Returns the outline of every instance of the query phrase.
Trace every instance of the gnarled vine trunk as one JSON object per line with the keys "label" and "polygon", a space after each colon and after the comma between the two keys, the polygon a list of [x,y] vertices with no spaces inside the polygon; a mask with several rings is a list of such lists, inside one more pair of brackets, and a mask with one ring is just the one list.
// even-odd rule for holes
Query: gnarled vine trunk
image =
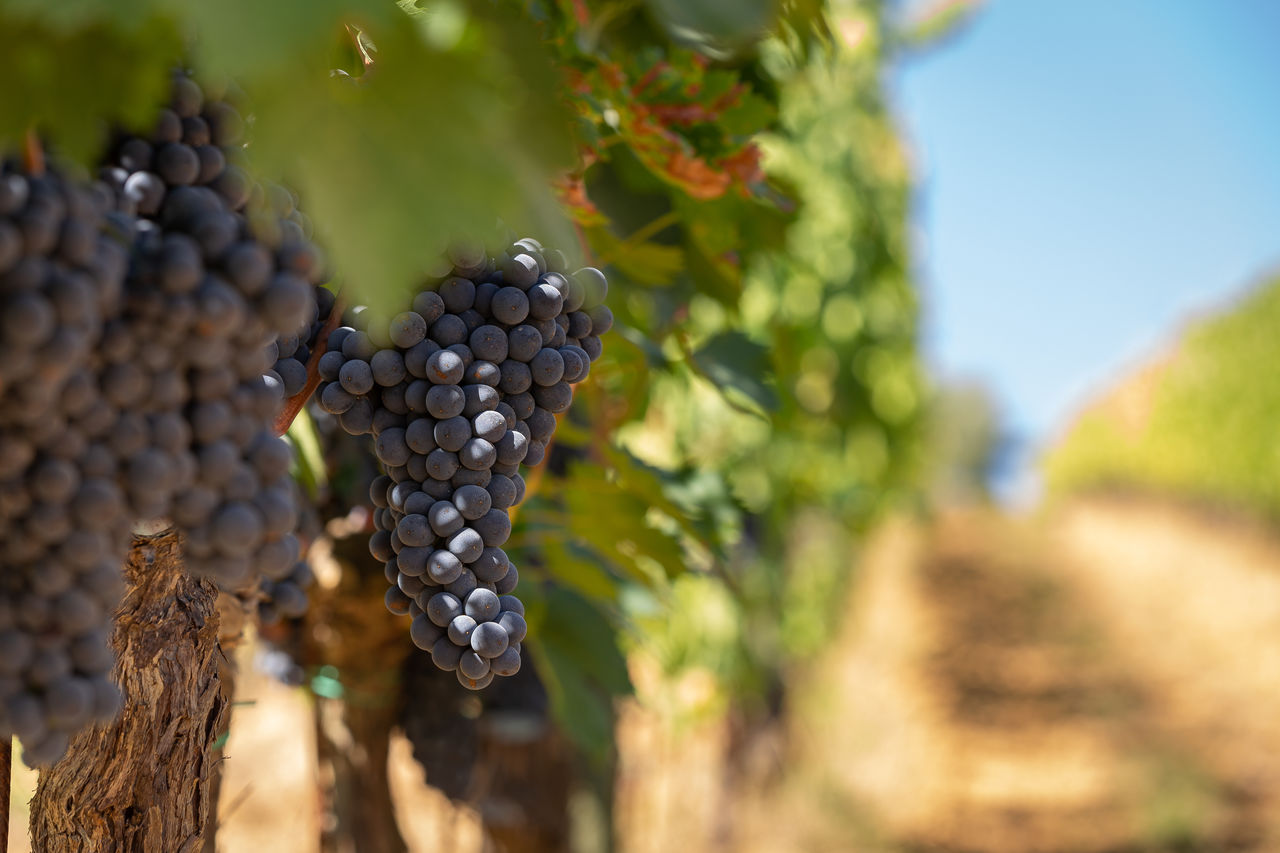
{"label": "gnarled vine trunk", "polygon": [[378,565],[369,558],[366,534],[335,541],[334,556],[342,570],[336,588],[313,590],[301,655],[309,665],[335,667],[343,689],[342,698],[318,696],[314,706],[322,800],[326,814],[319,845],[321,853],[403,853],[407,848],[399,829],[388,779],[390,735],[398,720],[401,698],[400,665],[410,649],[404,625],[387,614],[383,599],[387,585]]}
{"label": "gnarled vine trunk", "polygon": [[155,536],[135,537],[125,569],[126,595],[117,616],[111,642],[118,658],[113,674],[124,695],[124,708],[115,723],[86,729],[75,737],[65,758],[42,772],[31,810],[31,835],[35,851],[188,852],[199,850],[211,804],[212,745],[227,707],[219,681],[217,590],[211,582],[190,578],[184,571],[178,534],[168,531]]}

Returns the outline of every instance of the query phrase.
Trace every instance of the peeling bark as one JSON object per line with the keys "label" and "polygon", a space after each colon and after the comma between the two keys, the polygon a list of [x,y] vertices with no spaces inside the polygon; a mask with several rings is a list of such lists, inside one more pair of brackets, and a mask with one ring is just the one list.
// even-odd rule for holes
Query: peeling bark
{"label": "peeling bark", "polygon": [[124,572],[127,590],[110,640],[118,658],[112,675],[124,695],[124,708],[115,722],[85,730],[74,737],[66,757],[42,773],[31,811],[31,838],[36,851],[70,851],[194,853],[200,849],[212,801],[213,745],[228,707],[219,679],[217,590],[212,582],[190,578],[184,571],[178,534],[169,531],[150,537],[135,536]]}

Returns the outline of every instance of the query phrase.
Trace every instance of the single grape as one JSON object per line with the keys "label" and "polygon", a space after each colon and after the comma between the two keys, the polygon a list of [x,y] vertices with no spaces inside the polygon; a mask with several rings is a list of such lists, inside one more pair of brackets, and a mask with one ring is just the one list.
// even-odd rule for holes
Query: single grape
{"label": "single grape", "polygon": [[495,658],[506,650],[510,642],[507,630],[497,623],[487,622],[475,626],[470,635],[470,644],[473,651],[482,657],[488,659]]}
{"label": "single grape", "polygon": [[475,485],[465,485],[456,489],[452,498],[452,503],[457,509],[463,519],[471,520],[479,518],[489,511],[492,505],[490,494],[485,489]]}
{"label": "single grape", "polygon": [[488,589],[478,588],[467,597],[464,610],[466,614],[477,622],[486,622],[495,620],[499,615],[501,611],[498,595]]}
{"label": "single grape", "polygon": [[480,411],[474,417],[471,425],[473,434],[495,444],[500,441],[507,429],[505,416],[497,410]]}
{"label": "single grape", "polygon": [[521,659],[519,651],[514,645],[509,645],[502,653],[490,661],[490,669],[492,674],[500,676],[511,676],[516,674],[521,666]]}
{"label": "single grape", "polygon": [[431,650],[432,660],[439,669],[446,671],[452,671],[456,669],[464,649],[453,643],[447,636],[443,636],[434,643]]}
{"label": "single grape", "polygon": [[374,354],[370,363],[370,369],[373,380],[376,384],[385,388],[397,385],[408,375],[403,358],[399,352],[393,349],[383,349]]}
{"label": "single grape", "polygon": [[450,536],[462,529],[465,524],[464,518],[457,508],[450,500],[440,500],[432,505],[428,516],[432,530],[438,535],[444,537]]}
{"label": "single grape", "polygon": [[430,338],[442,347],[446,347],[466,341],[469,335],[469,331],[465,323],[457,314],[444,314],[430,326],[428,334]]}
{"label": "single grape", "polygon": [[488,660],[474,651],[466,650],[461,655],[458,666],[458,672],[470,679],[477,680],[488,674],[490,667]]}
{"label": "single grape", "polygon": [[472,527],[482,539],[485,545],[491,547],[499,547],[504,544],[511,534],[511,520],[505,511],[497,509],[490,509],[485,515],[471,523]]}
{"label": "single grape", "polygon": [[534,285],[540,272],[537,261],[530,254],[519,253],[505,260],[501,265],[504,281],[508,284],[524,290]]}
{"label": "single grape", "polygon": [[466,417],[460,415],[437,421],[434,430],[434,439],[437,446],[449,452],[457,452],[463,448],[471,437],[471,423]]}
{"label": "single grape", "polygon": [[361,395],[366,394],[374,387],[374,379],[371,367],[368,362],[356,358],[345,362],[339,372],[339,381],[343,389],[353,395]]}
{"label": "single grape", "polygon": [[433,552],[427,563],[427,574],[434,583],[442,585],[447,585],[458,579],[463,570],[462,562],[455,554],[445,550],[438,550]]}
{"label": "single grape", "polygon": [[505,552],[500,547],[485,547],[477,560],[472,564],[471,568],[479,581],[496,582],[506,575],[509,568],[509,560]]}
{"label": "single grape", "polygon": [[447,630],[450,641],[460,646],[468,646],[473,632],[478,624],[477,620],[468,614],[459,614],[449,624]]}
{"label": "single grape", "polygon": [[513,610],[504,610],[498,618],[497,625],[502,628],[507,635],[511,643],[521,643],[527,634],[527,625],[522,612],[517,612]]}
{"label": "single grape", "polygon": [[428,618],[425,613],[414,617],[410,627],[410,637],[415,646],[425,651],[431,651],[436,642],[444,636],[445,632]]}
{"label": "single grape", "polygon": [[501,580],[496,582],[495,591],[499,596],[507,595],[514,591],[518,584],[519,578],[519,571],[514,563],[509,566],[507,573]]}
{"label": "single grape", "polygon": [[465,407],[465,395],[461,388],[455,385],[436,385],[430,389],[426,396],[426,410],[434,417],[442,420],[462,414]]}
{"label": "single grape", "polygon": [[542,348],[542,336],[534,326],[525,324],[515,326],[508,334],[508,358],[516,361],[527,362],[533,358]]}
{"label": "single grape", "polygon": [[411,601],[407,595],[396,586],[388,587],[387,593],[384,598],[384,602],[388,610],[395,615],[407,615]]}
{"label": "single grape", "polygon": [[403,349],[407,349],[414,346],[424,340],[428,329],[428,323],[422,315],[412,311],[400,313],[393,318],[389,327],[390,336],[395,345]]}
{"label": "single grape", "polygon": [[463,613],[462,601],[456,596],[447,592],[440,592],[432,596],[425,611],[431,622],[442,628],[448,627],[455,618]]}

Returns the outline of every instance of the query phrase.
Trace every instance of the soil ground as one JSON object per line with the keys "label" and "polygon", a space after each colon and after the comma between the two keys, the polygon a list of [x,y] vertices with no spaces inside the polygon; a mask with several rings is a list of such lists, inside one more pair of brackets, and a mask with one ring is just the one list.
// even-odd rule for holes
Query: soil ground
{"label": "soil ground", "polygon": [[[614,848],[634,853],[695,849],[752,853],[847,851],[874,853],[1261,853],[1280,849],[1280,539],[1265,529],[1156,502],[1090,499],[1059,507],[1040,519],[1016,521],[986,512],[947,513],[929,524],[894,522],[874,536],[850,590],[846,622],[832,652],[795,676],[794,703],[780,724],[744,739],[722,716],[674,725],[669,714],[634,704],[621,708]],[[221,851],[315,851],[318,820],[310,699],[259,674],[246,662],[241,675],[222,793]],[[393,740],[391,776],[399,823],[411,851],[487,851],[479,817],[426,787],[406,741]],[[23,769],[15,779],[12,851],[25,851],[25,806],[35,775]],[[694,677],[677,689],[695,695],[706,687]]]}

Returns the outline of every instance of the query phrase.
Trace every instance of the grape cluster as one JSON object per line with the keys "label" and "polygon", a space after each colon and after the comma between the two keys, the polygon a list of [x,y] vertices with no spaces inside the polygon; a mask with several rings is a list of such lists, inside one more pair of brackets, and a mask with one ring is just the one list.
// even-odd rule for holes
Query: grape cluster
{"label": "grape cluster", "polygon": [[178,74],[172,102],[150,138],[124,137],[116,142],[96,184],[80,186],[51,171],[34,176],[6,163],[0,171],[0,379],[0,737],[21,736],[29,764],[58,759],[76,728],[112,714],[120,698],[109,681],[111,616],[122,595],[121,571],[135,521],[169,519],[186,534],[186,568],[232,589],[251,585],[258,577],[287,578],[298,559],[290,449],[272,430],[283,389],[268,379],[278,338],[319,318],[312,286],[319,273],[319,254],[304,236],[305,221],[275,192],[257,188],[235,164],[241,121],[231,106],[205,99],[196,83]]}
{"label": "grape cluster", "polygon": [[289,335],[280,337],[274,343],[274,365],[266,374],[268,382],[279,387],[284,397],[293,397],[304,390],[308,380],[308,363],[317,346],[321,334],[334,310],[337,296],[322,285],[314,288],[314,297],[317,307],[315,318]]}
{"label": "grape cluster", "polygon": [[126,136],[118,140],[100,177],[116,191],[117,210],[133,217],[136,238],[124,312],[108,328],[102,351],[106,379],[119,375],[125,393],[117,403],[129,417],[163,416],[174,425],[171,435],[146,443],[151,467],[130,491],[135,517],[169,517],[186,535],[187,569],[231,589],[250,585],[258,576],[285,577],[300,557],[294,532],[297,512],[289,471],[291,452],[272,427],[285,390],[271,371],[280,339],[320,318],[313,285],[320,274],[321,256],[304,234],[309,227],[286,188],[253,184],[239,164],[243,121],[227,101],[208,100],[193,79],[178,73],[170,102],[149,137]]}
{"label": "grape cluster", "polygon": [[589,266],[569,275],[563,253],[524,238],[493,258],[478,246],[458,245],[449,250],[449,276],[430,281],[406,310],[386,320],[358,307],[347,314],[351,324],[334,329],[319,364],[319,403],[351,435],[373,434],[376,455],[386,472],[371,484],[375,528],[369,551],[386,566],[388,608],[395,614],[412,614],[411,640],[469,689],[482,689],[497,675],[512,675],[520,668],[520,645],[526,630],[523,605],[513,594],[519,572],[502,547],[512,531],[508,510],[523,498],[526,486],[519,467],[541,463],[556,426],[556,415],[569,409],[575,383],[582,381],[601,351],[600,336],[614,320],[604,302],[608,284],[601,272]]}
{"label": "grape cluster", "polygon": [[286,576],[273,580],[268,578],[261,582],[260,593],[257,608],[259,622],[263,625],[275,624],[282,619],[298,619],[307,611],[309,604],[307,590],[313,583],[314,577],[310,564],[303,559],[294,565]]}
{"label": "grape cluster", "polygon": [[145,419],[120,427],[119,416],[101,386],[93,358],[101,338],[104,320],[120,311],[128,260],[127,247],[106,234],[108,198],[77,186],[53,171],[35,177],[8,163],[0,165],[0,352],[4,352],[0,380],[0,737],[21,736],[31,763],[55,758],[64,752],[71,732],[89,722],[113,715],[120,699],[108,676],[113,660],[107,640],[110,617],[123,591],[121,570],[129,534],[117,464],[130,443],[124,433],[129,427],[146,434],[153,426]]}

